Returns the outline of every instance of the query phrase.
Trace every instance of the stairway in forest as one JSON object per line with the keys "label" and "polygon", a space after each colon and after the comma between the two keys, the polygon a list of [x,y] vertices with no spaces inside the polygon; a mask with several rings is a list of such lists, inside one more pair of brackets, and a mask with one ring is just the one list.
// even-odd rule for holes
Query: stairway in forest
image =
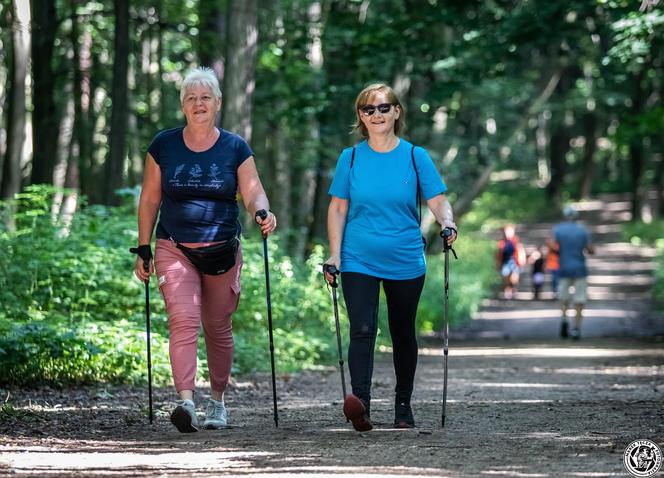
{"label": "stairway in forest", "polygon": [[[585,309],[581,332],[583,337],[615,337],[664,335],[664,314],[655,310],[652,299],[653,272],[657,266],[655,248],[633,245],[623,241],[620,236],[621,224],[630,219],[630,201],[623,195],[603,195],[597,199],[574,204],[580,213],[580,222],[589,229],[596,252],[587,259],[588,271],[588,301]],[[539,299],[534,301],[530,265],[521,274],[519,290],[514,299],[506,300],[495,297],[485,300],[479,312],[467,323],[452,330],[451,336],[458,339],[483,338],[558,338],[561,312],[551,290],[550,279],[548,274]],[[521,239],[528,255],[545,242],[545,238],[550,235],[554,222],[524,225],[517,225],[517,233]],[[573,317],[574,311],[569,309],[568,317]]]}

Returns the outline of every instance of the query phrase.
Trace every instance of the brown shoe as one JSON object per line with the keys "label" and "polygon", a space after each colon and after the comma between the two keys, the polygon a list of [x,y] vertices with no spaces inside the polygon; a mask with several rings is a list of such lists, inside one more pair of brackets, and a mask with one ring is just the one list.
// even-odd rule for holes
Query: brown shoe
{"label": "brown shoe", "polygon": [[345,399],[343,409],[344,414],[351,422],[355,430],[362,432],[371,430],[373,427],[364,404],[358,397],[350,393]]}

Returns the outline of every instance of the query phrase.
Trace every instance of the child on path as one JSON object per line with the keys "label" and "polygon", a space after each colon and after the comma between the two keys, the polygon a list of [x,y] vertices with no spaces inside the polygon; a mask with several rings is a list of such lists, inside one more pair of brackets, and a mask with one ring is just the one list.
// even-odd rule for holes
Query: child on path
{"label": "child on path", "polygon": [[548,237],[546,241],[547,247],[547,251],[545,263],[545,269],[551,276],[551,286],[554,298],[558,298],[559,267],[559,246],[556,241]]}
{"label": "child on path", "polygon": [[544,282],[544,267],[545,261],[542,252],[542,247],[538,246],[536,250],[531,254],[529,258],[529,262],[532,267],[532,276],[534,299],[538,300],[541,289]]}

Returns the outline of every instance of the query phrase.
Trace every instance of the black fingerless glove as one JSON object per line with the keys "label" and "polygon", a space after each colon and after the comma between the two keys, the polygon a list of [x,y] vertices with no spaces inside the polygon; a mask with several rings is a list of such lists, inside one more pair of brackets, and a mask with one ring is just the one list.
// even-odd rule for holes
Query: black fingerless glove
{"label": "black fingerless glove", "polygon": [[153,257],[151,247],[148,243],[147,245],[140,245],[134,248],[130,248],[130,252],[137,255],[142,258],[144,262],[149,264]]}

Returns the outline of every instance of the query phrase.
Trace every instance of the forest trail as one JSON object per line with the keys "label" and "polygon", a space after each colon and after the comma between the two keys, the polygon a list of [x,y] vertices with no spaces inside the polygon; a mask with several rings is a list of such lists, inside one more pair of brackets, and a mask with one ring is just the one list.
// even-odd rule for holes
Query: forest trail
{"label": "forest trail", "polygon": [[[630,219],[630,203],[623,195],[603,195],[596,199],[574,204],[580,214],[580,222],[589,229],[597,253],[587,257],[588,271],[588,299],[581,330],[582,338],[651,336],[664,334],[664,313],[655,309],[652,299],[653,272],[657,266],[655,248],[635,245],[623,241],[620,236],[621,224]],[[560,307],[552,292],[548,275],[539,300],[533,300],[531,269],[528,265],[521,275],[519,290],[514,299],[506,300],[495,297],[484,301],[481,310],[465,325],[453,330],[453,338],[460,339],[504,338],[509,339],[558,338],[561,319]],[[539,246],[544,244],[555,223],[541,223],[517,226],[517,231],[529,255]],[[572,318],[574,310],[568,310],[568,317]]]}

